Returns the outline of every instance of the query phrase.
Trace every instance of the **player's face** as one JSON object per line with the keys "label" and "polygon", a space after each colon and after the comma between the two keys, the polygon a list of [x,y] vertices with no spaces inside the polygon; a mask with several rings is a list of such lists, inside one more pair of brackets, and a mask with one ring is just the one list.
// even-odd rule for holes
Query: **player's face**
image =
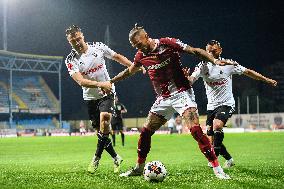
{"label": "player's face", "polygon": [[222,49],[219,45],[215,44],[211,45],[209,43],[206,47],[206,51],[214,56],[214,58],[219,58],[219,57],[221,54],[222,53]]}
{"label": "player's face", "polygon": [[140,50],[145,53],[149,52],[151,51],[150,47],[150,43],[149,38],[147,34],[143,32],[140,32],[142,33],[136,35],[132,40],[131,42],[132,46],[139,50]]}
{"label": "player's face", "polygon": [[85,43],[83,34],[80,32],[76,32],[72,34],[69,34],[67,37],[67,39],[68,41],[71,46],[78,52],[82,52],[84,49],[84,47]]}

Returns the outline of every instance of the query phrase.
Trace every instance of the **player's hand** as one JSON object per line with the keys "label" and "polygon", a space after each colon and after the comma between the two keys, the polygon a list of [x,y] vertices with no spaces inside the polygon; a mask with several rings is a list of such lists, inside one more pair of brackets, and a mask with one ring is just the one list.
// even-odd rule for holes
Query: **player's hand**
{"label": "player's hand", "polygon": [[218,60],[214,62],[216,63],[214,64],[222,66],[229,65],[237,65],[238,63],[234,61],[230,61],[226,60],[228,61],[222,60]]}
{"label": "player's hand", "polygon": [[277,85],[277,81],[276,81],[272,79],[269,79],[269,77],[266,81],[267,83],[274,87],[278,86]]}
{"label": "player's hand", "polygon": [[143,74],[146,74],[147,71],[146,70],[142,65],[140,68],[140,72],[141,70]]}
{"label": "player's hand", "polygon": [[112,85],[110,81],[106,81],[102,82],[99,82],[98,87],[102,89],[104,92],[108,94],[111,93],[112,89]]}
{"label": "player's hand", "polygon": [[190,68],[186,67],[181,69],[183,70],[183,72],[186,78],[187,76],[187,79],[190,75]]}

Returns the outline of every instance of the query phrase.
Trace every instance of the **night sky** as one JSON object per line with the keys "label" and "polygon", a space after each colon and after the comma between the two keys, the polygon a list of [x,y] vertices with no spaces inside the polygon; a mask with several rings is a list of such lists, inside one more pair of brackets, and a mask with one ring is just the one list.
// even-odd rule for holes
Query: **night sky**
{"label": "night sky", "polygon": [[[273,79],[274,73],[269,72],[269,66],[284,61],[283,54],[283,37],[284,29],[283,25],[284,11],[283,6],[272,1],[168,1],[139,1],[81,0],[8,0],[8,51],[46,55],[67,56],[71,49],[65,38],[65,29],[72,24],[76,24],[81,27],[87,41],[99,41],[104,42],[104,35],[107,25],[109,25],[111,41],[110,46],[113,50],[133,60],[135,51],[128,42],[128,32],[136,22],[144,26],[151,38],[175,37],[192,46],[204,48],[208,40],[213,39],[220,41],[223,48],[223,57],[234,59],[244,66],[255,70]],[[140,73],[116,85],[116,90],[121,101],[128,109],[127,117],[145,116],[156,98],[148,76]],[[283,101],[277,101],[271,94],[280,88],[267,87],[264,83],[241,76],[234,76],[233,87],[235,97],[240,96],[241,99],[245,99],[247,94],[251,96],[251,112],[255,112],[254,97],[259,94],[261,102],[260,112],[277,112],[284,111]],[[86,106],[83,101],[81,88],[72,79],[68,74],[65,65],[63,65],[62,74],[62,103],[63,119],[87,119]],[[199,110],[203,115],[206,110],[206,98],[203,84],[201,80],[194,85]],[[200,61],[191,55],[183,54],[182,59],[183,65],[192,68]],[[56,77],[42,74],[57,96],[58,90]],[[3,0],[0,0],[0,30],[1,34],[0,43],[2,45],[3,17]],[[119,73],[124,67],[112,61],[113,66],[112,75]],[[245,104],[241,105],[241,110],[245,113]]]}

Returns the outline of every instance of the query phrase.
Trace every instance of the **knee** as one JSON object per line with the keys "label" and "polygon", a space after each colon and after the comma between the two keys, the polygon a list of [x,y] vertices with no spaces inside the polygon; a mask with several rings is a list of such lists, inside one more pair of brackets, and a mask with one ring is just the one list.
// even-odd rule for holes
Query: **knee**
{"label": "knee", "polygon": [[102,113],[101,114],[101,120],[105,122],[109,122],[111,117],[110,113],[104,112]]}
{"label": "knee", "polygon": [[199,124],[199,120],[197,110],[196,108],[191,108],[187,110],[183,113],[183,117],[186,122],[194,123],[195,124]]}
{"label": "knee", "polygon": [[155,132],[155,130],[151,130],[151,129],[144,126],[141,131],[140,136],[145,136],[143,135],[147,136],[149,135],[152,136]]}
{"label": "knee", "polygon": [[223,129],[223,125],[224,125],[222,121],[220,120],[215,119],[213,122],[213,130],[215,131],[219,131]]}

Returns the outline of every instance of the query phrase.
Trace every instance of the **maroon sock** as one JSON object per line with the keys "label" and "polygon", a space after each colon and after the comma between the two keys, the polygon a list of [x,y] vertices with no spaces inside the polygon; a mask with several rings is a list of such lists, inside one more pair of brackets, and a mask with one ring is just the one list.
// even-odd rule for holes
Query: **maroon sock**
{"label": "maroon sock", "polygon": [[201,151],[205,156],[208,160],[208,161],[212,163],[213,167],[219,166],[219,164],[213,148],[207,136],[205,136],[200,126],[198,125],[191,127],[190,131],[193,137],[198,143],[199,147]]}
{"label": "maroon sock", "polygon": [[137,159],[138,164],[140,164],[145,163],[148,152],[149,153],[151,146],[151,136],[155,133],[144,127],[143,127],[141,131],[140,137],[138,143],[138,161]]}

